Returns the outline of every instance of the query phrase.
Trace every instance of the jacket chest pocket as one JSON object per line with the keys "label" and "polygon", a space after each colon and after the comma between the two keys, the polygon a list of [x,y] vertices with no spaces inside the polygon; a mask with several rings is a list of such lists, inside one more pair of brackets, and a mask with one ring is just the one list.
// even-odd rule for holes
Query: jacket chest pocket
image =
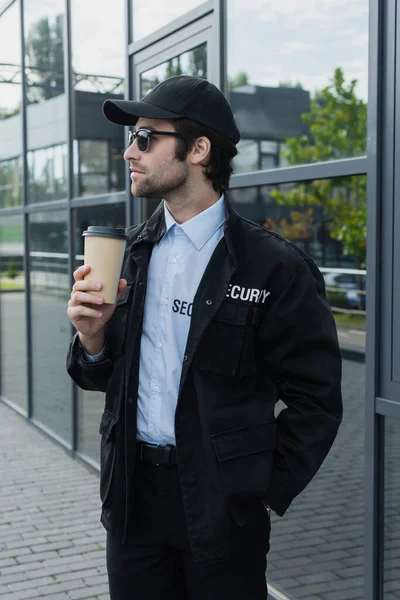
{"label": "jacket chest pocket", "polygon": [[199,345],[197,353],[196,364],[199,369],[231,377],[238,375],[242,377],[249,376],[255,373],[256,369],[255,352],[255,339],[253,322],[254,318],[254,311],[253,307],[225,301],[221,306],[207,328]]}

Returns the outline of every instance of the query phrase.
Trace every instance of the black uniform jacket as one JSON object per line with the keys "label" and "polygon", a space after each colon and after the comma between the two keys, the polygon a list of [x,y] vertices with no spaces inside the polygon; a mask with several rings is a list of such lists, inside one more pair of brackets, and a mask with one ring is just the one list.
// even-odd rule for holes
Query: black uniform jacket
{"label": "black uniform jacket", "polygon": [[[341,359],[335,324],[325,294],[323,278],[313,261],[291,242],[238,215],[226,198],[226,219],[223,237],[215,249],[195,295],[175,415],[175,430],[179,471],[188,531],[195,564],[206,564],[229,556],[236,528],[245,527],[263,499],[279,516],[283,515],[293,500],[313,478],[330,449],[342,418],[341,381]],[[101,443],[101,468],[100,493],[102,504],[101,523],[124,543],[131,537],[134,496],[136,423],[140,341],[149,261],[152,249],[166,231],[162,202],[147,222],[127,228],[128,240],[121,276],[129,282],[106,328],[106,359],[96,363],[86,362],[77,335],[73,338],[67,355],[67,371],[80,388],[106,392],[105,406],[100,425]],[[274,408],[279,398],[287,406],[275,419]]]}

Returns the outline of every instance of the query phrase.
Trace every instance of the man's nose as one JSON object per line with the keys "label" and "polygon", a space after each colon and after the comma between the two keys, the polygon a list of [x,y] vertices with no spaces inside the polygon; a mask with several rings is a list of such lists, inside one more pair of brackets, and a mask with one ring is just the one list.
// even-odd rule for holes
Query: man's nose
{"label": "man's nose", "polygon": [[140,151],[138,150],[136,142],[133,142],[125,151],[123,156],[125,161],[130,162],[128,161],[133,160],[138,161],[140,157]]}

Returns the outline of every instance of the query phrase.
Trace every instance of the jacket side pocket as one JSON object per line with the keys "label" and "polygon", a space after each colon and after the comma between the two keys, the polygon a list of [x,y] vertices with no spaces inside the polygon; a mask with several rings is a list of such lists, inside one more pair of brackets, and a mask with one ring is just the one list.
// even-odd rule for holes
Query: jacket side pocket
{"label": "jacket side pocket", "polygon": [[254,501],[260,502],[268,488],[272,472],[273,456],[273,451],[276,446],[276,428],[275,421],[268,420],[212,435],[212,441],[219,467],[225,497],[229,505],[234,520],[242,527],[245,522],[243,507],[250,505]]}

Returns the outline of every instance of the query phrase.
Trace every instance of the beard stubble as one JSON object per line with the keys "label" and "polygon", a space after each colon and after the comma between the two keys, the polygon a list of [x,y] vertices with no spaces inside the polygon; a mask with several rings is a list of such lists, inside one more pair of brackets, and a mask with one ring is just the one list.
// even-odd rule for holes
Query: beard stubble
{"label": "beard stubble", "polygon": [[154,174],[150,174],[146,173],[146,181],[133,181],[131,187],[132,194],[137,197],[148,198],[162,198],[171,193],[179,190],[186,186],[189,178],[189,171],[187,165],[183,162],[179,161],[175,158],[159,166]]}

